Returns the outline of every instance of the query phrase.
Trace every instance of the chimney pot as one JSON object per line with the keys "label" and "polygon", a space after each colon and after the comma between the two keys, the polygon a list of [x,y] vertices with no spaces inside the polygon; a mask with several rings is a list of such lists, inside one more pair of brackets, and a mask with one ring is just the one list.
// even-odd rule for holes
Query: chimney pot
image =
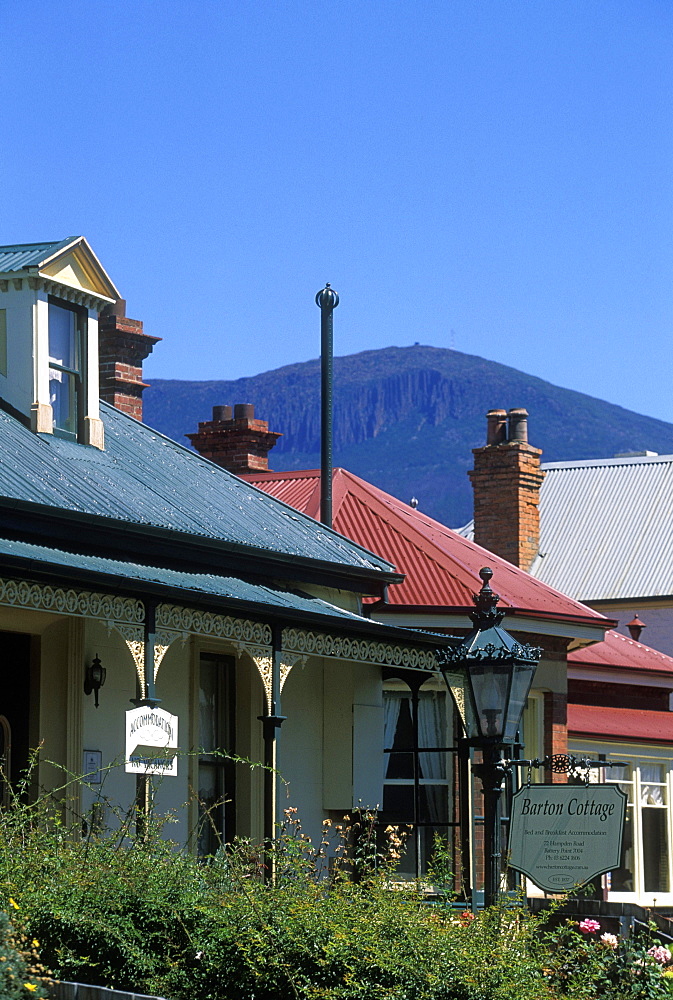
{"label": "chimney pot", "polygon": [[218,405],[213,407],[213,421],[199,422],[199,432],[187,435],[196,451],[211,461],[238,475],[268,471],[268,453],[273,448],[281,434],[277,432],[268,431],[268,422],[254,418],[254,404],[235,404],[234,409],[234,419],[231,418],[232,407],[227,405]]}
{"label": "chimney pot", "polygon": [[488,411],[487,416],[487,446],[497,445],[505,442],[506,438],[506,411],[503,409],[493,409]]}
{"label": "chimney pot", "polygon": [[508,413],[509,430],[508,439],[511,442],[515,442],[528,443],[528,429],[527,425],[528,411],[523,408],[511,408]]}
{"label": "chimney pot", "polygon": [[244,403],[240,404],[235,404],[234,409],[234,419],[240,419],[245,418],[250,419],[254,419],[254,404],[248,403]]}
{"label": "chimney pot", "polygon": [[634,617],[627,625],[632,638],[635,641],[639,641],[643,629],[648,626],[638,617],[637,612]]}

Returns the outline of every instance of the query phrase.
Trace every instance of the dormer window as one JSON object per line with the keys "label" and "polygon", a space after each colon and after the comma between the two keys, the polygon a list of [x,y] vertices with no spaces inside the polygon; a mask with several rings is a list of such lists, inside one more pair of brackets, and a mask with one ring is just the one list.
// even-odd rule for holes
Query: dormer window
{"label": "dormer window", "polygon": [[83,348],[87,316],[86,311],[72,304],[50,296],[48,309],[49,349],[49,395],[53,413],[54,432],[66,436],[77,437],[82,421],[82,398]]}
{"label": "dormer window", "polygon": [[84,238],[75,237],[57,242],[0,246],[0,401],[26,421],[36,433],[64,437],[82,444],[104,449],[104,427],[99,410],[99,364],[98,331],[99,314],[115,305],[121,296]]}

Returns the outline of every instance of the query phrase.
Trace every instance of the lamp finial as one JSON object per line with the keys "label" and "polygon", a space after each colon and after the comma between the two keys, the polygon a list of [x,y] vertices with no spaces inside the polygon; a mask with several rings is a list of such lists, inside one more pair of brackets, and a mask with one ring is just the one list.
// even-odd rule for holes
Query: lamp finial
{"label": "lamp finial", "polygon": [[489,582],[493,576],[493,570],[489,567],[484,567],[478,572],[482,582],[482,587],[478,594],[473,595],[475,610],[470,616],[475,624],[482,629],[497,625],[502,620],[503,612],[497,610],[497,604],[500,599],[499,595],[493,592]]}

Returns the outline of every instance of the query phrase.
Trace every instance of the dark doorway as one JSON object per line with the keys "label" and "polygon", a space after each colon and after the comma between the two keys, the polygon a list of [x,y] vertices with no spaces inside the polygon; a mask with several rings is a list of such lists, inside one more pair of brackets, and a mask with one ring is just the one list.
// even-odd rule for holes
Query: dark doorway
{"label": "dark doorway", "polygon": [[199,795],[200,813],[198,843],[198,851],[201,856],[214,855],[223,844],[231,841],[235,835],[235,813],[234,762],[222,754],[235,752],[235,661],[233,657],[203,653],[200,657],[199,698]]}
{"label": "dark doorway", "polygon": [[29,739],[31,672],[31,636],[17,633],[0,632],[0,756],[2,760],[2,800],[6,801],[7,794],[6,783],[7,777],[15,788],[29,764]]}

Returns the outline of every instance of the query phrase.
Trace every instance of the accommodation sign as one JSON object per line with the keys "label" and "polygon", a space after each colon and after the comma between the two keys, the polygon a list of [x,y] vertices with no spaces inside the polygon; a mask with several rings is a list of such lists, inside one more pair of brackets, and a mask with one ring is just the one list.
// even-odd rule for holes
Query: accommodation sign
{"label": "accommodation sign", "polygon": [[150,775],[177,775],[177,755],[175,751],[178,745],[178,717],[160,708],[139,707],[126,712],[126,760],[125,769],[127,773]]}
{"label": "accommodation sign", "polygon": [[581,785],[559,784],[550,785],[536,784],[523,788],[514,795],[512,805],[509,850],[509,865],[524,874],[541,889],[550,892],[564,892],[601,874],[619,867],[621,855],[622,839],[627,796],[614,784],[595,784]]}

